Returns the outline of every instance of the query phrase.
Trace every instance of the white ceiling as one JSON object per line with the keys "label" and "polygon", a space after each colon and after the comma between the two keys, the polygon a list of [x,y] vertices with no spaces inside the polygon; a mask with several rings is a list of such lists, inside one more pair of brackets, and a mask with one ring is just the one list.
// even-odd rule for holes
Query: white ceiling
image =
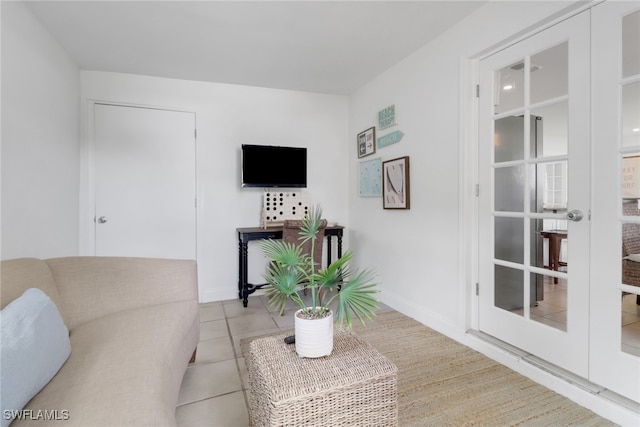
{"label": "white ceiling", "polygon": [[201,81],[206,81],[335,94],[350,94],[370,80],[429,42],[483,5],[485,1],[199,1],[55,1],[28,1],[29,8],[82,69],[118,72]]}

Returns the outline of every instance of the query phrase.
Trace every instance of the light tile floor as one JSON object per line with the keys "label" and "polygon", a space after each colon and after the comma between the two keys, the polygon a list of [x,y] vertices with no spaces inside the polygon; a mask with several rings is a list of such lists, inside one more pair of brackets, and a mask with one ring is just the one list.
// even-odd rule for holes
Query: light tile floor
{"label": "light tile floor", "polygon": [[[265,297],[253,295],[249,299],[248,307],[244,308],[240,299],[200,304],[201,330],[201,338],[197,351],[196,361],[188,367],[180,391],[176,413],[177,424],[181,427],[195,427],[199,426],[218,427],[244,427],[249,426],[247,396],[247,369],[240,351],[240,340],[244,338],[293,329],[295,307],[291,306],[281,317],[269,308]],[[391,310],[387,306],[381,305],[380,311]]]}

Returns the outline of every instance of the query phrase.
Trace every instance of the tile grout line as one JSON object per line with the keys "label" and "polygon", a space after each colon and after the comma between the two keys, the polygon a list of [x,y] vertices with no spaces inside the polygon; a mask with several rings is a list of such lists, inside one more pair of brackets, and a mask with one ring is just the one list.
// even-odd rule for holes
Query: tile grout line
{"label": "tile grout line", "polygon": [[[242,378],[240,374],[235,348],[233,345],[233,338],[231,334],[229,325],[228,323],[226,311],[223,304],[221,302],[220,306],[222,309],[228,336],[231,342],[235,365],[236,367],[236,373],[238,374],[240,385],[240,390],[231,391],[216,395],[181,403],[176,405],[176,409],[182,407],[216,398],[233,394],[239,392],[243,392],[243,396],[246,404],[246,396],[244,393]],[[201,366],[215,364],[223,361],[223,360],[216,362],[202,362],[196,366]],[[216,337],[198,341],[198,345],[204,342],[222,338],[225,337]],[[210,320],[200,321],[200,325],[211,322],[217,321],[223,319],[208,319]],[[188,365],[186,369],[191,369],[195,367],[197,362]]]}
{"label": "tile grout line", "polygon": [[[227,314],[227,310],[223,302],[222,308],[227,329],[231,343],[236,367],[236,371],[240,383],[241,391],[242,392],[248,417],[250,418],[249,398],[247,392],[247,386],[243,382],[242,375],[239,363],[239,359],[235,343],[235,339],[231,332],[229,322],[229,318]],[[240,346],[240,342],[238,342],[238,347]]]}
{"label": "tile grout line", "polygon": [[202,402],[209,400],[214,399],[221,397],[230,395],[236,393],[244,391],[242,390],[234,390],[236,391],[231,391],[223,393],[213,396],[211,396],[187,402],[177,405],[176,404],[176,408],[183,407],[181,406],[186,406],[197,403]]}

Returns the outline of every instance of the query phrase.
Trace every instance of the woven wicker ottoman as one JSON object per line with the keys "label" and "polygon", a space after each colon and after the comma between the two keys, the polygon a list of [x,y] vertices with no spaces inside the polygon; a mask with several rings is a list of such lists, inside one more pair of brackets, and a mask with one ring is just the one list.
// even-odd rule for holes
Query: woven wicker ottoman
{"label": "woven wicker ottoman", "polygon": [[374,348],[351,333],[339,331],[335,334],[333,352],[330,356],[314,359],[300,358],[295,351],[295,345],[286,345],[283,340],[286,334],[257,339],[251,342],[245,359],[249,375],[251,423],[255,426],[321,426],[325,427],[348,426],[397,426],[398,411],[397,406],[397,367]]}

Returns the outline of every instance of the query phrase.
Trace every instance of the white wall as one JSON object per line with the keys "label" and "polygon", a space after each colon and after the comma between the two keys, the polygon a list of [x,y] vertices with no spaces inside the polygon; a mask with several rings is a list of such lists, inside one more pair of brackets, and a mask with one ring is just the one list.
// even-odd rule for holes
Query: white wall
{"label": "white wall", "polygon": [[22,2],[3,2],[1,3],[2,17],[2,68],[1,113],[2,129],[2,172],[1,255],[3,259],[22,257],[48,257],[78,255],[79,132],[80,126],[79,99],[79,69],[62,48],[55,42]]}
{"label": "white wall", "polygon": [[[460,115],[461,59],[469,58],[557,12],[573,2],[490,2],[436,40],[396,65],[362,88],[350,98],[350,137],[354,142],[357,133],[376,124],[377,112],[390,105],[395,105],[398,126],[389,130],[400,130],[406,134],[401,142],[382,149],[364,160],[381,156],[383,161],[406,155],[410,156],[411,209],[406,211],[383,210],[381,198],[358,198],[358,160],[354,149],[349,151],[350,187],[349,217],[351,245],[358,250],[355,263],[376,266],[382,283],[381,300],[428,325],[455,337],[461,337],[468,325],[470,283],[465,281],[465,264],[460,259],[461,195],[469,190],[462,187],[460,163]],[[472,87],[466,87],[468,97],[472,97]],[[378,137],[388,132],[378,130]]]}
{"label": "white wall", "polygon": [[[88,108],[88,99],[151,106],[176,108],[195,112],[198,130],[197,146],[198,192],[198,259],[201,302],[236,298],[238,277],[238,244],[236,227],[260,226],[263,189],[240,188],[240,146],[244,143],[308,147],[308,193],[313,203],[321,203],[327,220],[346,223],[348,218],[348,102],[346,97],[222,84],[178,80],[102,72],[81,71],[83,108]],[[261,276],[264,270],[264,258],[255,244],[250,244],[249,281],[262,284]],[[85,219],[93,217],[93,212],[87,210],[83,221],[86,228],[92,225]],[[91,252],[86,246],[83,251]]]}

